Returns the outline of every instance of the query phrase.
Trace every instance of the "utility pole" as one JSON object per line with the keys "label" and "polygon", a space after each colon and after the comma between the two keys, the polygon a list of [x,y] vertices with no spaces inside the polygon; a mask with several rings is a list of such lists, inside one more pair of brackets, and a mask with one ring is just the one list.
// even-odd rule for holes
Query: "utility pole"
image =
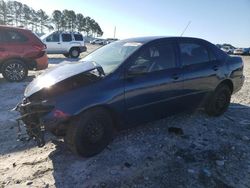
{"label": "utility pole", "polygon": [[116,25],[114,28],[114,38],[116,38]]}

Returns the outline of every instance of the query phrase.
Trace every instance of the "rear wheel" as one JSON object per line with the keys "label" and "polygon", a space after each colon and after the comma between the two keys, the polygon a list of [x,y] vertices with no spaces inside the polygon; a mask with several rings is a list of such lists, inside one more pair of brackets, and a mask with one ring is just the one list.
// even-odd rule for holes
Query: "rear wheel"
{"label": "rear wheel", "polygon": [[206,106],[205,109],[206,113],[211,116],[219,116],[223,114],[228,108],[230,103],[231,97],[231,93],[232,93],[228,85],[222,84],[224,85],[219,86],[214,92],[208,101]]}
{"label": "rear wheel", "polygon": [[27,77],[28,73],[28,69],[24,62],[20,60],[16,59],[12,59],[14,60],[9,60],[5,62],[2,66],[2,74],[5,79],[12,82],[19,82],[23,80]]}
{"label": "rear wheel", "polygon": [[73,58],[78,58],[80,54],[79,49],[77,48],[72,48],[69,53],[70,57]]}
{"label": "rear wheel", "polygon": [[102,109],[93,109],[83,113],[80,117],[72,122],[68,129],[65,137],[65,141],[70,149],[75,153],[83,157],[89,157],[95,155],[99,153],[112,141],[113,135],[113,122],[108,112]]}

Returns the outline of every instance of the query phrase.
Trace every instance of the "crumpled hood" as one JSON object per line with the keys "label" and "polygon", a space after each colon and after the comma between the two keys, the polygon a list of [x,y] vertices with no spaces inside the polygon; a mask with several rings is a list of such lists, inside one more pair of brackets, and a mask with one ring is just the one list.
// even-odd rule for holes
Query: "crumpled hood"
{"label": "crumpled hood", "polygon": [[49,69],[40,75],[36,78],[29,84],[25,90],[24,95],[26,97],[28,97],[44,88],[48,88],[53,85],[78,74],[90,71],[95,69],[99,66],[94,62],[66,62],[59,64],[59,65]]}

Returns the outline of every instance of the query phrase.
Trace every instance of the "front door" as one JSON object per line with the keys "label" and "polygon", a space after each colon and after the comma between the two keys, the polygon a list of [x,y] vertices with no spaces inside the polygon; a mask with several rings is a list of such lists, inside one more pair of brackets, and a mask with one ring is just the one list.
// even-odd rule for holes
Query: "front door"
{"label": "front door", "polygon": [[42,41],[46,44],[47,48],[47,53],[60,53],[61,51],[61,43],[60,34],[58,33],[54,33],[48,36],[48,37],[44,39],[46,41]]}
{"label": "front door", "polygon": [[152,43],[143,47],[131,58],[130,63],[127,68],[127,77],[125,81],[125,97],[126,115],[126,119],[129,124],[142,123],[160,118],[172,113],[181,108],[177,98],[180,97],[182,92],[182,76],[181,69],[179,68],[177,63],[175,43],[169,40],[161,40],[161,41]]}

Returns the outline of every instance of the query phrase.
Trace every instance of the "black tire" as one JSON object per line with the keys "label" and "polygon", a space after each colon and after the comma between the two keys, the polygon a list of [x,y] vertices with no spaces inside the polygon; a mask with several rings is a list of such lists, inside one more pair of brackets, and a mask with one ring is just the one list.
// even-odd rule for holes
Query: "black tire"
{"label": "black tire", "polygon": [[69,53],[64,53],[66,54],[62,54],[67,58],[69,58],[70,54],[69,56]]}
{"label": "black tire", "polygon": [[69,53],[70,57],[73,58],[78,58],[80,56],[80,52],[78,48],[72,48]]}
{"label": "black tire", "polygon": [[99,153],[112,141],[114,132],[113,127],[113,123],[112,119],[110,115],[107,111],[97,108],[99,109],[95,109],[89,110],[85,112],[79,117],[71,122],[71,124],[67,130],[66,135],[64,139],[70,150],[74,152],[74,153],[83,157],[90,157],[95,155]]}
{"label": "black tire", "polygon": [[232,93],[229,87],[225,84],[218,86],[218,87],[213,93],[209,99],[205,108],[206,113],[211,116],[219,116],[223,114],[228,108],[230,104],[231,96]]}
{"label": "black tire", "polygon": [[17,59],[7,60],[2,66],[2,69],[1,69],[3,77],[7,80],[11,82],[18,82],[22,81],[27,77],[28,73],[28,68],[25,63],[21,60]]}

